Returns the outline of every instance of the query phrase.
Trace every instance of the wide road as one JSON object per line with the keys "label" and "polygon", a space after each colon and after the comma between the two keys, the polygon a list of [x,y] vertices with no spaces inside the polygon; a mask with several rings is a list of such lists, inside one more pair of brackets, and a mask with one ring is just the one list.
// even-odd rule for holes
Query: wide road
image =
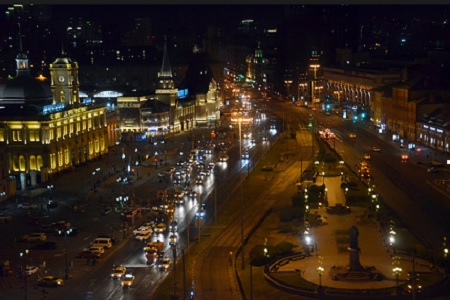
{"label": "wide road", "polygon": [[[441,255],[443,237],[449,234],[448,229],[450,225],[450,200],[448,195],[435,188],[430,184],[434,179],[435,175],[426,172],[426,166],[417,162],[425,162],[426,153],[418,153],[406,151],[400,148],[398,143],[394,143],[386,139],[386,137],[374,131],[368,122],[354,122],[343,119],[337,116],[327,116],[319,112],[315,112],[309,109],[294,106],[290,103],[284,102],[277,102],[273,104],[278,106],[279,116],[295,111],[298,119],[307,121],[309,114],[314,114],[318,128],[330,128],[336,135],[336,141],[329,141],[331,147],[334,147],[344,160],[353,170],[357,171],[356,165],[363,160],[363,156],[366,152],[372,156],[369,162],[373,178],[370,183],[383,200],[395,213],[404,225],[426,246],[435,250],[437,255]],[[401,153],[406,153],[412,157],[406,162],[401,161]],[[381,148],[381,152],[372,152],[373,145]],[[350,133],[355,133],[357,137],[353,138],[348,137]]]}

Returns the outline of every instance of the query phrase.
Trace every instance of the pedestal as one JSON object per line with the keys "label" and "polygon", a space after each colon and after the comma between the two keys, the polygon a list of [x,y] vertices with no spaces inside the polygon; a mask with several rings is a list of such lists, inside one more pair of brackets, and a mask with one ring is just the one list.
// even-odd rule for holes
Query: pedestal
{"label": "pedestal", "polygon": [[360,261],[359,257],[360,251],[361,250],[357,249],[348,248],[349,254],[349,266],[348,264],[349,271],[363,271],[364,269],[361,264]]}

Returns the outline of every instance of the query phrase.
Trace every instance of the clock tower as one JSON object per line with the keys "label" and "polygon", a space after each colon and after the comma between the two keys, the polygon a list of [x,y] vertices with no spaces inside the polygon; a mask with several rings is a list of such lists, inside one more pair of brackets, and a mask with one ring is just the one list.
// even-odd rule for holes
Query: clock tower
{"label": "clock tower", "polygon": [[50,64],[51,86],[54,104],[60,103],[64,103],[67,105],[72,105],[79,102],[79,92],[78,69],[78,64],[70,59],[71,58],[64,57],[60,58],[57,58],[54,62]]}

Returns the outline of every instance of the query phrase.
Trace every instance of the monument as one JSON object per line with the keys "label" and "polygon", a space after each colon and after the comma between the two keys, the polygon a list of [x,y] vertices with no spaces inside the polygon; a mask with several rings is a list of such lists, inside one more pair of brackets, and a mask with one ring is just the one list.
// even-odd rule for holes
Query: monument
{"label": "monument", "polygon": [[346,266],[333,266],[329,272],[329,276],[334,280],[358,281],[382,280],[384,276],[373,266],[367,267],[363,267],[360,261],[360,249],[358,244],[359,232],[358,228],[354,225],[348,230],[349,238],[349,246],[347,249],[349,253],[349,264]]}
{"label": "monument", "polygon": [[359,259],[360,251],[358,244],[359,231],[355,225],[354,225],[348,230],[349,236],[349,245],[348,249],[349,253],[349,263],[348,267],[349,271],[361,271],[364,269],[361,264]]}

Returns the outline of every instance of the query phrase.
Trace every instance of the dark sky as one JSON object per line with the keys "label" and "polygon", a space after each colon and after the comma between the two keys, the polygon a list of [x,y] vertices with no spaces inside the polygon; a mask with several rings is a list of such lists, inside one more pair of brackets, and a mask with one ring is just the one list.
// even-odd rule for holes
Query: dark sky
{"label": "dark sky", "polygon": [[53,16],[73,16],[78,15],[86,18],[103,20],[109,23],[120,23],[121,20],[132,18],[150,18],[153,22],[172,23],[179,21],[183,23],[187,22],[191,26],[200,26],[206,24],[229,24],[235,27],[239,21],[246,18],[254,18],[257,16],[272,17],[276,14],[280,16],[283,10],[282,6],[266,5],[163,5],[58,5],[52,7]]}

